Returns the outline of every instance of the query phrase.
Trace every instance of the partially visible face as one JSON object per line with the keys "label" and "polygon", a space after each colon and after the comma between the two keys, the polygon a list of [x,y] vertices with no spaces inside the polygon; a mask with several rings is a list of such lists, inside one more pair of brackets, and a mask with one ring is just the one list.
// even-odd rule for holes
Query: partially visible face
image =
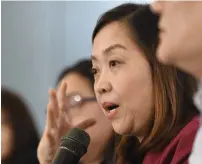
{"label": "partially visible face", "polygon": [[93,53],[92,57],[93,65],[93,69],[95,80],[94,88],[99,104],[102,109],[104,113],[112,123],[112,125],[115,131],[120,134],[135,135],[140,138],[144,136],[148,129],[150,120],[151,120],[153,114],[152,85],[152,80],[149,63],[147,61],[143,53],[133,41],[129,37],[128,33],[126,29],[123,25],[118,22],[114,22],[105,26],[96,36],[94,40],[93,47]]}
{"label": "partially visible face", "polygon": [[202,76],[202,17],[202,2],[195,2],[189,1],[191,2],[179,1],[174,2],[164,1],[155,1],[151,6],[152,10],[160,15],[159,27],[160,29],[160,43],[158,48],[157,55],[158,59],[163,63],[169,64],[173,64],[186,71],[198,77]]}
{"label": "partially visible face", "polygon": [[6,114],[5,109],[1,109],[1,159],[5,159],[11,155],[13,149],[13,145],[14,141],[13,142],[14,136],[13,131],[9,120],[8,117],[7,112]]}
{"label": "partially visible face", "polygon": [[[105,144],[109,141],[109,139],[113,136],[114,132],[110,122],[107,119],[102,112],[96,100],[94,101],[86,102],[81,105],[82,106],[77,106],[73,108],[68,109],[68,113],[69,119],[71,125],[76,126],[81,123],[89,119],[93,119],[97,122],[95,124],[84,130],[87,131],[91,138],[91,143],[97,145],[95,144],[106,146]],[[70,95],[75,92],[80,94],[83,98],[95,97],[95,95],[93,89],[90,84],[90,83],[87,79],[80,75],[76,73],[71,73],[67,75],[62,79],[67,83],[67,87],[66,94],[67,96]],[[98,147],[95,148],[98,149]]]}

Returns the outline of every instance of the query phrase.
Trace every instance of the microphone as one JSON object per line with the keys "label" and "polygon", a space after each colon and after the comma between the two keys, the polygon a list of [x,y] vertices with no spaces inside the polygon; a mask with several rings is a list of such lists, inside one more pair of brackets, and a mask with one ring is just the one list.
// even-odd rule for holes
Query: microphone
{"label": "microphone", "polygon": [[73,128],[63,137],[62,138],[59,150],[57,152],[52,162],[52,164],[78,164],[79,161],[81,157],[85,154],[86,154],[90,141],[90,136],[84,131],[78,128]]}

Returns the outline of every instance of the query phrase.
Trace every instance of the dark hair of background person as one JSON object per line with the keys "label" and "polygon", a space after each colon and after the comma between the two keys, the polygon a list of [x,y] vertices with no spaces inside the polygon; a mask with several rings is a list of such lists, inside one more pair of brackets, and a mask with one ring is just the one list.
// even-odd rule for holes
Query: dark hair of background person
{"label": "dark hair of background person", "polygon": [[153,84],[154,110],[155,109],[154,117],[151,123],[150,132],[140,144],[136,137],[123,137],[120,144],[117,149],[117,153],[125,162],[123,163],[137,163],[137,160],[143,160],[144,154],[148,152],[162,151],[165,147],[178,133],[192,118],[199,113],[193,102],[192,97],[197,88],[197,81],[191,76],[171,66],[166,66],[158,62],[156,55],[156,51],[158,43],[158,16],[154,14],[150,11],[149,5],[139,5],[131,3],[127,3],[116,7],[106,12],[100,17],[92,34],[92,43],[97,35],[106,25],[116,21],[125,26],[128,31],[129,37],[140,47],[149,63],[151,68]]}
{"label": "dark hair of background person", "polygon": [[56,85],[58,85],[63,78],[67,75],[71,73],[77,73],[88,80],[90,83],[93,89],[94,82],[94,78],[92,74],[92,61],[88,59],[82,59],[84,60],[80,60],[73,65],[69,67],[64,68],[60,74],[59,75],[56,82]]}
{"label": "dark hair of background person", "polygon": [[[56,85],[58,85],[64,77],[71,73],[76,73],[85,78],[88,80],[91,87],[94,93],[93,84],[94,86],[94,78],[92,72],[92,61],[89,59],[83,59],[81,60],[80,60],[73,65],[64,69],[63,70],[59,75],[56,82]],[[115,147],[116,142],[117,142],[119,141],[116,141],[120,139],[119,135],[115,134],[114,135],[110,141],[108,145],[109,145],[104,152],[104,161],[100,164],[110,164],[114,163]]]}
{"label": "dark hair of background person", "polygon": [[17,94],[8,89],[2,87],[1,92],[1,110],[4,110],[8,118],[7,118],[11,125],[11,126],[14,133],[13,139],[14,138],[13,150],[11,155],[6,159],[1,161],[4,164],[37,164],[39,163],[37,157],[37,149],[39,141],[39,137],[35,126],[32,118],[29,112],[29,108],[25,103],[23,99]]}

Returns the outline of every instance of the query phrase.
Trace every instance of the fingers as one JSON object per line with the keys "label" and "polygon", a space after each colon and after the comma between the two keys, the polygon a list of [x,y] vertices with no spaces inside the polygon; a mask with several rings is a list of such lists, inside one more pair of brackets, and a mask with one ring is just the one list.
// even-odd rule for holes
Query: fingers
{"label": "fingers", "polygon": [[54,89],[51,89],[49,93],[51,105],[54,112],[56,118],[60,117],[59,116],[59,107],[57,99],[56,92]]}
{"label": "fingers", "polygon": [[97,121],[93,119],[89,119],[85,121],[84,121],[74,127],[76,127],[81,129],[85,129],[95,124],[96,122]]}
{"label": "fingers", "polygon": [[67,132],[69,129],[69,125],[65,123],[64,119],[64,113],[66,109],[65,106],[65,101],[66,83],[63,83],[60,87],[58,92],[57,93],[59,95],[56,95],[56,92],[54,89],[50,89],[49,92],[49,102],[47,106],[46,126],[41,140],[38,149],[38,156],[41,163],[50,163],[52,160],[57,149],[59,145],[61,136],[61,132],[60,131],[64,130]]}
{"label": "fingers", "polygon": [[66,94],[67,84],[64,82],[63,81],[59,88],[58,93],[58,103],[60,111],[60,112],[65,113],[66,109]]}
{"label": "fingers", "polygon": [[59,111],[56,95],[56,93],[54,89],[50,89],[49,92],[49,102],[47,106],[47,113],[46,126],[48,131],[52,131],[50,130],[55,129],[57,128],[57,120],[59,116]]}
{"label": "fingers", "polygon": [[[67,86],[66,82],[62,82],[62,83],[59,88],[57,96],[58,96],[59,112],[59,121],[58,123],[61,128],[63,127],[63,128],[67,130],[67,129],[69,126],[69,119],[67,110],[67,106],[66,93]],[[62,131],[64,131],[63,129]],[[64,125],[65,124],[67,125]]]}
{"label": "fingers", "polygon": [[[50,89],[49,94],[49,102],[47,112],[47,125],[46,135],[50,137],[48,138],[52,138],[55,140],[60,140],[60,139],[63,135],[67,133],[68,130],[72,127],[69,123],[68,112],[65,111],[67,111],[66,94],[67,84],[64,82],[62,82],[62,83],[59,87],[56,95],[56,91],[54,89]],[[84,125],[83,127],[85,127]]]}

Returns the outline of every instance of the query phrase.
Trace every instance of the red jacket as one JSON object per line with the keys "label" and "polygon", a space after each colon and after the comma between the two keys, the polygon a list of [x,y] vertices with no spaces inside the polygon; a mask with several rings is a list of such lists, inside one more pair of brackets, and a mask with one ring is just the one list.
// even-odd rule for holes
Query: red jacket
{"label": "red jacket", "polygon": [[195,136],[199,127],[200,118],[197,116],[192,119],[179,133],[169,144],[163,151],[156,153],[157,152],[153,153],[150,152],[146,154],[144,160],[143,159],[143,164],[188,164],[188,159],[192,149],[193,142],[195,138]]}

